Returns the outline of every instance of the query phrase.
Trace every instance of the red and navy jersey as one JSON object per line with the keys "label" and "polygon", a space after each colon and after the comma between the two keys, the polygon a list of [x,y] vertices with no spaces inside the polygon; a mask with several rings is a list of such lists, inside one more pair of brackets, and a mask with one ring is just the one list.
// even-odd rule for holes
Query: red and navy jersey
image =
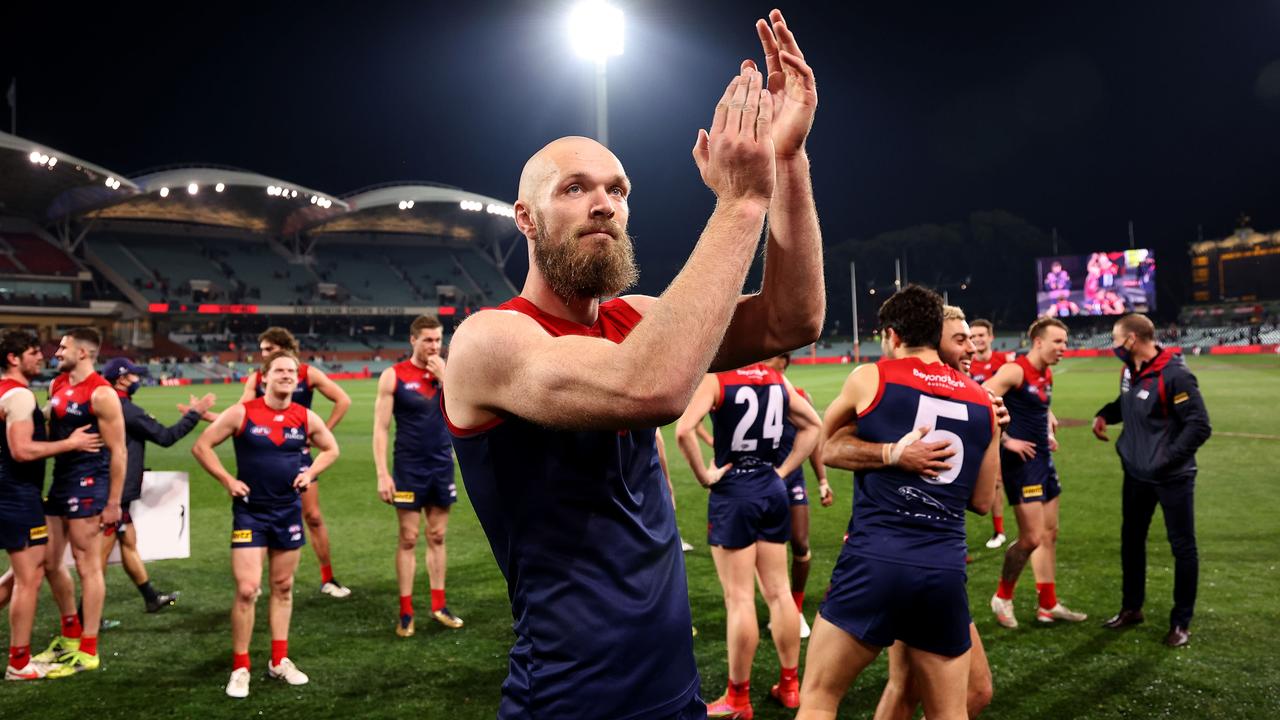
{"label": "red and navy jersey", "polygon": [[[308,381],[309,365],[299,362],[297,384],[291,398],[292,403],[299,405],[306,409],[311,407],[314,395],[314,388]],[[266,395],[266,385],[260,371],[254,371],[249,377],[248,382],[252,383],[255,389],[255,397],[260,398]]]}
{"label": "red and navy jersey", "polygon": [[440,400],[441,382],[426,369],[418,367],[409,359],[392,366],[396,380],[393,395],[393,415],[396,425],[393,457],[396,470],[431,469],[452,465],[451,442],[449,432],[441,411]]}
{"label": "red and navy jersey", "polygon": [[1071,282],[1069,274],[1064,270],[1055,271],[1051,271],[1047,273],[1044,281],[1044,287],[1046,291],[1054,291],[1069,290],[1071,287]]}
{"label": "red and navy jersey", "polygon": [[[715,374],[718,384],[717,396],[711,413],[713,428],[715,463],[719,466],[733,463],[733,472],[756,467],[775,467],[787,457],[780,453],[783,445],[784,427],[789,409],[789,399],[781,372],[759,363],[744,367]],[[765,477],[754,473],[731,472],[713,487],[713,491],[723,492],[734,489],[735,480]]]}
{"label": "red and navy jersey", "polygon": [[992,352],[988,360],[984,361],[979,360],[975,357],[971,362],[969,375],[976,383],[981,384],[995,375],[1000,367],[1010,361],[1016,356],[1012,353],[998,352]]}
{"label": "red and navy jersey", "polygon": [[[93,433],[99,432],[97,419],[92,406],[92,394],[100,387],[110,387],[110,383],[94,371],[78,384],[71,384],[69,373],[60,373],[52,382],[49,393],[49,436],[52,441],[67,439],[78,427],[88,426]],[[54,462],[53,483],[74,483],[80,487],[90,486],[98,482],[109,483],[110,451],[105,447],[97,452],[72,451],[56,455]]]}
{"label": "red and navy jersey", "polygon": [[[0,420],[0,505],[32,495],[38,498],[43,490],[45,459],[41,459],[27,462],[19,462],[13,459],[8,443],[6,422]],[[41,409],[37,406],[32,417],[33,427],[33,440],[38,441],[45,441],[47,436],[44,419]],[[26,383],[10,379],[0,379],[0,399],[12,392],[31,392]]]}
{"label": "red and navy jersey", "polygon": [[1023,380],[1021,384],[1004,395],[1004,400],[1010,414],[1010,423],[1007,432],[1010,437],[1033,442],[1046,453],[1048,452],[1048,416],[1052,395],[1052,370],[1048,366],[1042,371],[1036,369],[1024,354],[1013,360],[1023,369]]}
{"label": "red and navy jersey", "polygon": [[[685,570],[671,498],[655,452],[655,428],[579,432],[549,428],[508,414],[478,428],[464,429],[450,425],[456,455],[470,499],[508,586],[516,635],[499,713],[499,718],[642,718],[672,716],[689,704],[700,686],[692,648],[691,619]],[[643,317],[620,298],[600,304],[596,323],[586,326],[549,315],[519,296],[498,309],[531,317],[551,336],[581,335],[621,343]]]}
{"label": "red and navy jersey", "polygon": [[[794,441],[797,433],[796,429],[788,414],[783,417],[783,427],[782,440],[778,449],[778,453],[775,466],[780,466],[790,454],[794,446]],[[799,395],[816,408],[812,398],[803,388],[795,388],[797,394]]]}
{"label": "red and navy jersey", "polygon": [[307,408],[295,403],[280,411],[268,406],[262,397],[244,402],[245,418],[233,439],[236,461],[236,478],[248,485],[250,492],[246,501],[251,507],[277,507],[301,502],[292,484],[303,467],[299,457],[307,446],[308,428]]}
{"label": "red and navy jersey", "polygon": [[988,394],[968,377],[940,362],[926,363],[915,357],[878,362],[879,382],[876,398],[857,418],[857,436],[872,443],[894,443],[917,427],[930,426],[925,442],[949,441],[956,454],[948,460],[952,467],[937,478],[927,478],[894,468],[855,472],[855,493],[848,541],[850,550],[866,557],[923,567],[963,570],[966,552],[965,513],[986,451],[993,437],[993,410]]}

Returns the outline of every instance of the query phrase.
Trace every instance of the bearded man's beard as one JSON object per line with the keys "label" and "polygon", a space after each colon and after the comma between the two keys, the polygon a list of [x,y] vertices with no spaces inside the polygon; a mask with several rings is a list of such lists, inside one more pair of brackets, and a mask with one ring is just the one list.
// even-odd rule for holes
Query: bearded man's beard
{"label": "bearded man's beard", "polygon": [[[536,266],[553,291],[564,299],[612,297],[633,286],[638,278],[632,241],[623,229],[613,220],[574,227],[561,238],[552,240],[542,219],[535,217],[536,236],[533,255]],[[582,233],[605,232],[614,238],[603,248],[583,248]]]}

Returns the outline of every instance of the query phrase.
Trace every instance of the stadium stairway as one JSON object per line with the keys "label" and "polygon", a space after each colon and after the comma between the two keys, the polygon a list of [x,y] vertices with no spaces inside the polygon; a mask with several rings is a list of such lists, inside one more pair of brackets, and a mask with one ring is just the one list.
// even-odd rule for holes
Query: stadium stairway
{"label": "stadium stairway", "polygon": [[88,264],[103,277],[109,281],[118,290],[140,311],[148,310],[149,300],[125,278],[116,271],[111,265],[89,248],[85,248],[85,259]]}

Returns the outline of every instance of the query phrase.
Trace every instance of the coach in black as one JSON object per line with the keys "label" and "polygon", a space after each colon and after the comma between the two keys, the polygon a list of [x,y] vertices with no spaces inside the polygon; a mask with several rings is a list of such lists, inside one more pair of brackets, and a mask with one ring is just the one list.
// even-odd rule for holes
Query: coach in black
{"label": "coach in black", "polygon": [[142,594],[148,614],[158,612],[176,601],[178,593],[160,593],[151,585],[147,572],[137,550],[136,537],[129,511],[129,504],[141,496],[143,474],[145,469],[145,444],[149,442],[165,447],[171,446],[192,431],[216,399],[211,393],[197,400],[193,395],[189,406],[179,405],[185,414],[174,425],[166,427],[131,400],[140,385],[140,377],[148,372],[147,367],[135,365],[124,358],[113,358],[104,365],[101,374],[119,394],[126,427],[126,443],[128,459],[122,503],[121,522],[114,528],[107,528],[102,546],[104,558],[109,555],[118,535],[120,539],[122,566]]}
{"label": "coach in black", "polygon": [[1196,472],[1195,452],[1210,436],[1212,428],[1195,378],[1181,356],[1155,343],[1153,322],[1139,313],[1121,317],[1113,326],[1113,351],[1124,363],[1119,397],[1096,413],[1092,431],[1101,441],[1107,441],[1106,424],[1124,422],[1124,427],[1116,445],[1124,471],[1121,550],[1123,577],[1123,598],[1120,612],[1103,624],[1105,628],[1116,629],[1143,622],[1147,535],[1156,504],[1161,506],[1174,559],[1174,603],[1165,644],[1175,648],[1188,644],[1198,582],[1198,554],[1195,540],[1193,495]]}

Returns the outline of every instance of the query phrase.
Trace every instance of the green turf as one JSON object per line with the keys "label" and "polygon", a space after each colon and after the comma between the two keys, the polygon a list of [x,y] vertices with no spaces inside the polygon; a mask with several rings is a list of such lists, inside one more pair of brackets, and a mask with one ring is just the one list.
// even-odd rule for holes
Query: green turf
{"label": "green turf", "polygon": [[[102,636],[103,670],[58,682],[0,685],[0,718],[53,710],[64,717],[415,717],[464,719],[494,717],[513,635],[504,584],[461,487],[449,534],[449,605],[468,622],[463,630],[448,631],[421,617],[417,636],[404,641],[393,636],[397,597],[392,558],[396,534],[394,512],[376,499],[369,435],[374,381],[346,383],[356,403],[338,433],[343,455],[320,485],[334,545],[334,569],[354,595],[341,601],[319,595],[315,555],[306,548],[299,572],[290,652],[313,683],[297,689],[261,680],[268,652],[264,599],[252,650],[255,678],[248,700],[232,701],[222,693],[230,665],[228,610],[232,595],[228,551],[230,503],[218,484],[198,470],[189,453],[190,439],[169,450],[149,449],[150,467],[190,471],[192,479],[192,559],[153,563],[149,569],[158,588],[183,590],[181,604],[160,615],[144,615],[140,598],[118,567],[108,570],[107,616],[124,624]],[[1161,645],[1171,594],[1171,560],[1158,515],[1151,531],[1147,624],[1118,634],[1097,626],[1119,606],[1120,473],[1113,448],[1095,440],[1085,425],[1063,428],[1057,461],[1064,484],[1058,591],[1068,605],[1091,614],[1086,624],[1040,627],[1033,620],[1034,595],[1029,569],[1018,595],[1021,629],[998,628],[985,604],[996,584],[1000,553],[980,547],[991,531],[989,519],[971,516],[969,535],[977,562],[970,566],[971,605],[991,658],[997,694],[985,718],[1280,718],[1280,576],[1280,525],[1271,507],[1280,440],[1231,437],[1225,433],[1280,434],[1280,361],[1257,357],[1193,358],[1217,434],[1199,454],[1198,528],[1203,569],[1191,647],[1173,652]],[[719,696],[726,680],[723,604],[704,536],[706,494],[693,480],[667,429],[682,530],[697,549],[686,555],[704,697]],[[1116,392],[1118,364],[1112,359],[1067,360],[1058,368],[1054,410],[1063,419],[1086,419]],[[807,611],[810,621],[827,580],[849,515],[851,480],[847,473],[831,472],[838,503],[831,508],[813,507],[813,565]],[[840,717],[869,717],[884,682],[883,659],[868,668],[846,697]],[[848,367],[794,367],[790,376],[825,408],[846,375]],[[753,693],[761,720],[790,717],[763,697],[778,669],[766,634],[756,660]],[[186,391],[143,389],[137,399],[167,422],[177,418],[173,405]],[[53,603],[43,591],[35,643],[46,643],[57,626]],[[425,568],[420,561],[419,609],[425,602]],[[223,404],[231,399],[231,388],[218,388]]]}

